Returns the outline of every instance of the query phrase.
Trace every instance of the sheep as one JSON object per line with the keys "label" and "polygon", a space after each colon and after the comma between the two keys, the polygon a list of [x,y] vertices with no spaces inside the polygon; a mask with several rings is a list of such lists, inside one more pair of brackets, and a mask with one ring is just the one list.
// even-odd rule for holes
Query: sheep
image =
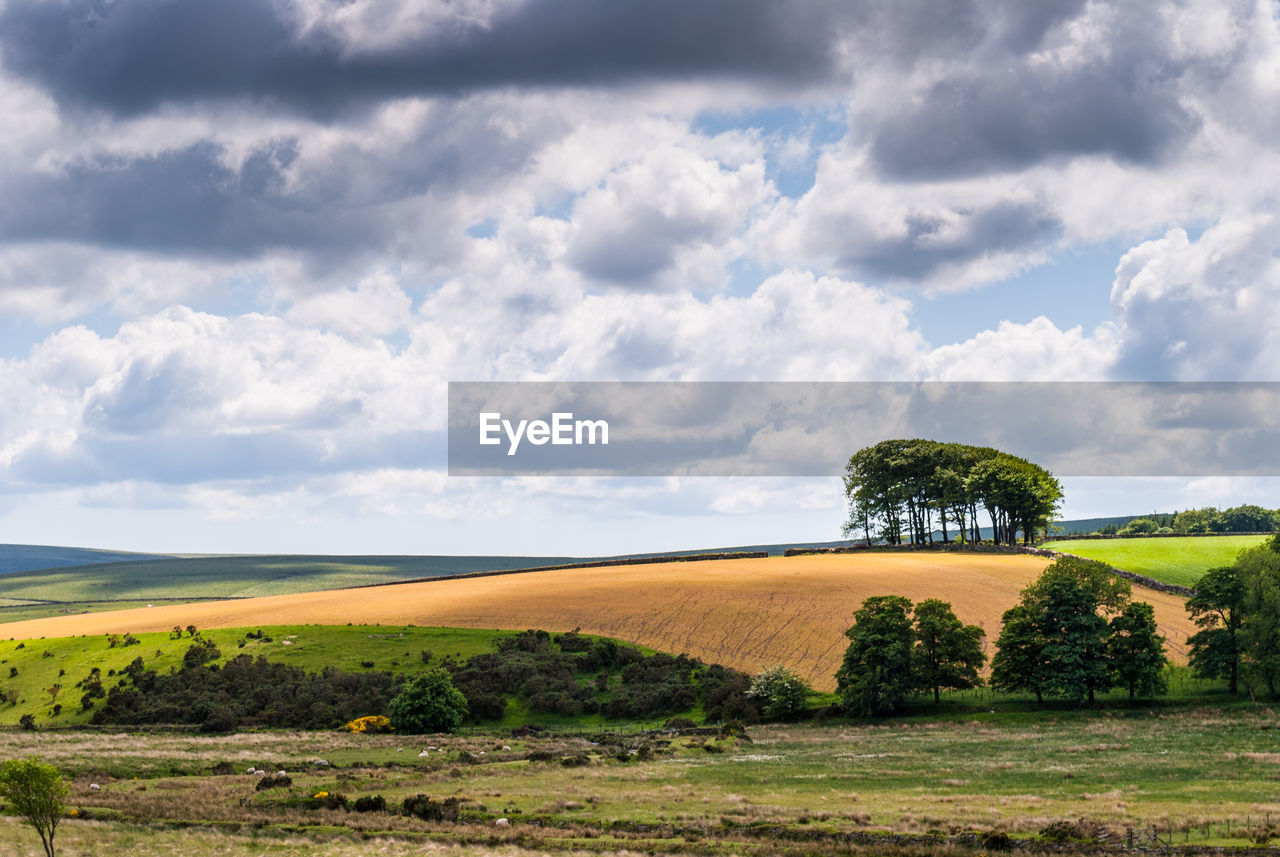
{"label": "sheep", "polygon": [[283,777],[287,776],[287,772],[283,770],[281,770],[276,773],[275,777]]}
{"label": "sheep", "polygon": [[511,751],[511,747],[508,745],[503,745],[501,749],[504,751]]}
{"label": "sheep", "polygon": [[495,821],[495,826],[502,827],[510,827],[510,822],[508,818],[503,817],[499,818]]}
{"label": "sheep", "polygon": [[424,750],[418,754],[418,758],[423,758],[429,756],[429,752],[428,750]]}
{"label": "sheep", "polygon": [[88,788],[92,791],[100,791],[101,787],[98,783],[91,783]]}

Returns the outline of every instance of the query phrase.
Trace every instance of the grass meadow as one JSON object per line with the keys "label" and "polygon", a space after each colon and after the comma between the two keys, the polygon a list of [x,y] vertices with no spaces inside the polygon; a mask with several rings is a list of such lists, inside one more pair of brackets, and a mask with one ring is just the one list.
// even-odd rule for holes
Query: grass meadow
{"label": "grass meadow", "polygon": [[[753,727],[748,738],[661,734],[408,736],[267,732],[223,736],[76,731],[0,732],[0,757],[40,755],[72,777],[71,805],[78,813],[58,833],[68,855],[99,853],[304,854],[501,853],[573,853],[810,854],[897,850],[907,853],[985,851],[990,833],[1003,832],[1035,848],[1052,822],[1069,822],[1079,838],[1109,843],[1246,846],[1280,821],[1280,717],[1268,707],[1237,704],[1226,707],[1058,712],[1027,718],[982,714],[946,721],[911,718],[889,722]],[[321,790],[349,798],[380,795],[393,807],[412,794],[460,800],[458,822],[426,822],[396,814],[307,807]],[[0,853],[33,854],[34,834],[10,820],[0,826]],[[257,791],[249,766],[290,772],[290,787]]]}
{"label": "grass meadow", "polygon": [[1096,539],[1070,540],[1044,543],[1042,547],[1102,561],[1122,570],[1144,575],[1162,582],[1191,587],[1207,569],[1232,564],[1241,550],[1261,544],[1267,536],[1227,535],[1216,536]]}

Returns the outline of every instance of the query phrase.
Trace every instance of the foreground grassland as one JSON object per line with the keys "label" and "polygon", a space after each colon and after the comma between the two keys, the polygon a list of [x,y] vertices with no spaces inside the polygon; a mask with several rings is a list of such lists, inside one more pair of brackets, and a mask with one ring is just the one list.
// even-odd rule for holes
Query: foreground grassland
{"label": "foreground grassland", "polygon": [[[286,623],[340,625],[348,622],[447,627],[567,630],[606,636],[751,672],[782,662],[801,673],[820,690],[834,690],[834,676],[848,642],[844,635],[858,606],[870,595],[899,594],[913,599],[938,598],[952,602],[960,619],[986,628],[989,654],[1003,614],[1050,561],[1036,556],[921,552],[818,555],[573,569],[170,606],[0,624],[0,634],[18,639],[156,631],[193,624],[202,629],[249,627]],[[1187,636],[1195,631],[1178,596],[1135,588],[1135,599],[1152,602],[1172,660],[1185,664]]]}
{"label": "foreground grassland", "polygon": [[[71,805],[80,817],[63,824],[67,853],[172,853],[279,854],[430,853],[448,843],[461,843],[459,853],[682,853],[715,854],[848,853],[850,839],[879,853],[905,842],[914,853],[943,853],[944,846],[985,852],[984,837],[995,830],[1031,842],[1053,821],[1083,821],[1086,837],[1102,837],[1099,849],[1155,835],[1179,845],[1246,845],[1268,821],[1280,823],[1280,717],[1260,705],[1188,710],[1042,714],[1034,721],[1004,714],[948,722],[904,721],[859,725],[755,727],[749,738],[698,735],[536,736],[485,735],[412,737],[308,733],[255,733],[224,736],[76,732],[0,733],[0,758],[39,755],[73,777]],[[393,808],[415,793],[461,800],[459,821],[430,823],[396,814],[306,807],[320,791],[354,798],[381,794]],[[33,853],[34,835],[12,822],[0,825],[0,853]],[[257,791],[248,767],[288,771],[294,782],[287,788]],[[495,827],[497,817],[510,818],[511,827]]]}
{"label": "foreground grassland", "polygon": [[1191,587],[1208,569],[1232,564],[1241,550],[1261,544],[1267,536],[1228,536],[1099,539],[1095,540],[1084,539],[1045,543],[1042,547],[1102,561],[1122,570],[1144,575],[1163,582]]}

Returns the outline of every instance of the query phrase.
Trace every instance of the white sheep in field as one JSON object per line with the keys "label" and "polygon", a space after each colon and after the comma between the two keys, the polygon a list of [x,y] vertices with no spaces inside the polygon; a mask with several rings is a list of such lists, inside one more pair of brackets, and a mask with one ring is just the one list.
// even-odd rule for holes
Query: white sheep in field
{"label": "white sheep in field", "polygon": [[429,756],[429,752],[428,750],[424,750],[418,754],[418,757],[421,758],[427,757]]}
{"label": "white sheep in field", "polygon": [[255,773],[257,769],[253,766],[251,766],[247,769],[246,773],[251,775]]}
{"label": "white sheep in field", "polygon": [[498,818],[495,822],[495,826],[502,827],[507,827],[511,825],[509,819],[504,817],[505,818]]}
{"label": "white sheep in field", "polygon": [[100,791],[101,787],[98,783],[91,783],[88,788],[92,791]]}
{"label": "white sheep in field", "polygon": [[286,771],[282,770],[281,770],[276,773],[277,778],[278,777],[283,777],[287,776],[287,775]]}

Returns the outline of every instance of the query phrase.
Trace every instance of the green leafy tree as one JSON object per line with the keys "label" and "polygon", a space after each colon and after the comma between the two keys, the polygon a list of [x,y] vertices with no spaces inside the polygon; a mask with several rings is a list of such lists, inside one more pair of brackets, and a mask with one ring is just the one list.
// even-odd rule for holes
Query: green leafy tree
{"label": "green leafy tree", "polygon": [[1280,554],[1263,545],[1240,552],[1236,563],[1243,589],[1242,619],[1238,637],[1240,645],[1242,669],[1251,688],[1264,684],[1268,694],[1275,697],[1280,686]]}
{"label": "green leafy tree", "polygon": [[468,704],[464,695],[454,687],[449,673],[442,668],[436,667],[423,672],[408,682],[399,694],[389,703],[387,714],[395,731],[406,733],[424,733],[451,732],[457,729],[468,714]]}
{"label": "green leafy tree", "polygon": [[1189,661],[1194,672],[1201,678],[1227,678],[1229,693],[1237,694],[1241,656],[1240,628],[1244,613],[1244,587],[1240,570],[1235,565],[1210,569],[1195,583],[1192,595],[1185,604],[1190,617],[1200,630],[1188,638],[1190,649]]}
{"label": "green leafy tree", "polygon": [[1153,607],[1146,602],[1131,602],[1125,606],[1121,613],[1111,619],[1107,650],[1115,677],[1120,686],[1127,688],[1131,702],[1136,696],[1151,697],[1168,692],[1164,669],[1167,662],[1164,652],[1165,637],[1158,634]]}
{"label": "green leafy tree", "polygon": [[1006,611],[1002,617],[1002,630],[996,642],[996,653],[992,661],[991,686],[1007,692],[1025,691],[1034,693],[1038,702],[1042,701],[1047,684],[1049,667],[1043,654],[1046,642],[1029,606],[1020,603]]}
{"label": "green leafy tree", "polygon": [[799,716],[804,710],[807,697],[810,689],[806,682],[795,672],[782,665],[775,665],[764,669],[753,678],[747,696],[756,699],[762,718],[769,720],[788,720]]}
{"label": "green leafy tree", "polygon": [[55,857],[54,838],[57,826],[66,813],[65,800],[69,790],[57,768],[33,758],[7,761],[0,765],[0,796],[6,800],[11,811],[25,819],[40,836],[46,857]]}
{"label": "green leafy tree", "polygon": [[932,691],[936,703],[940,702],[940,688],[960,689],[974,687],[980,683],[978,672],[985,660],[982,648],[983,629],[974,625],[963,625],[953,611],[950,604],[936,599],[928,599],[916,605],[914,611],[914,625],[915,643],[912,653],[912,673],[914,686],[919,690]]}
{"label": "green leafy tree", "polygon": [[1107,617],[1121,614],[1128,603],[1130,584],[1112,574],[1106,565],[1099,562],[1064,556],[1048,566],[1037,581],[1023,590],[1019,606],[1006,613],[993,664],[993,685],[1007,689],[1033,690],[1041,700],[1046,694],[1076,701],[1093,700],[1097,692],[1111,689],[1116,681],[1108,651],[1111,628]]}
{"label": "green leafy tree", "polygon": [[911,688],[911,662],[914,637],[909,614],[912,606],[909,599],[899,596],[875,596],[865,600],[854,616],[854,625],[845,632],[850,641],[837,676],[837,689],[848,712],[855,715],[874,716],[892,713],[901,705]]}

